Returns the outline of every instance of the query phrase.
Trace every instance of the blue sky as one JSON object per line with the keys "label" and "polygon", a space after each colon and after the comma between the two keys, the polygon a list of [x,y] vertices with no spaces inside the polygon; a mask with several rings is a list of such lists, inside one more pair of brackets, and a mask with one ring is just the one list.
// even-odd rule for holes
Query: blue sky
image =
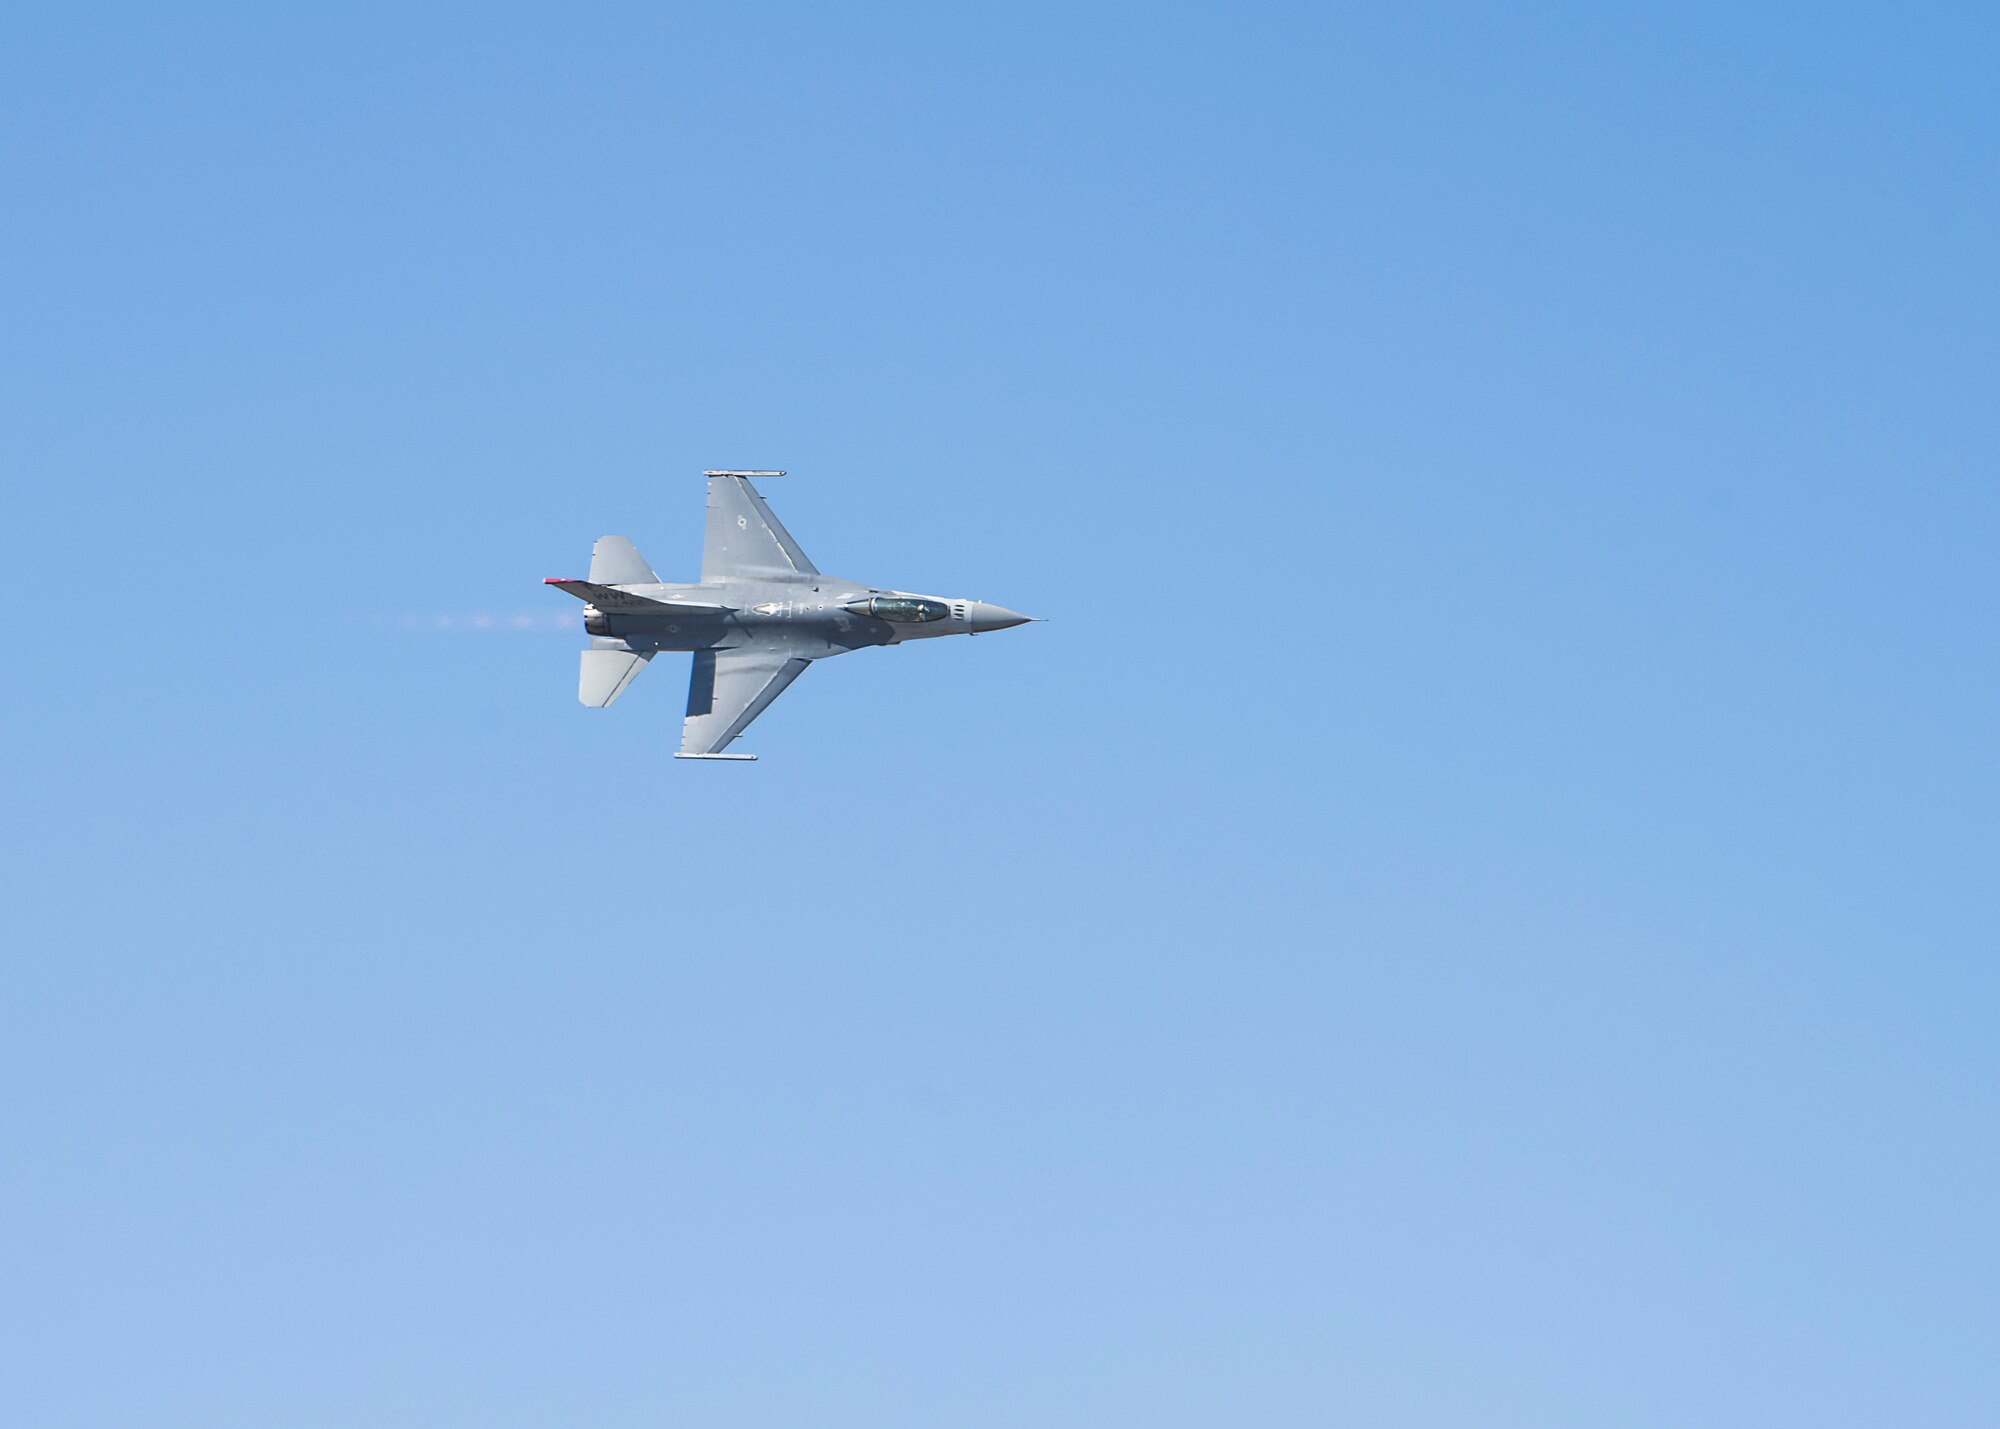
{"label": "blue sky", "polygon": [[[0,533],[17,592],[1,628],[0,1399],[36,1426],[1049,1425],[1979,1425],[2000,1420],[1996,908],[1996,149],[1989,6],[928,5],[13,7],[1,24]],[[766,494],[819,565],[875,583],[997,600],[1050,623],[818,665],[744,739],[758,765],[673,764],[685,672],[665,656],[607,713],[575,705],[576,607],[538,581],[583,571],[595,535],[627,533],[670,580],[697,568],[704,466],[788,467]]]}

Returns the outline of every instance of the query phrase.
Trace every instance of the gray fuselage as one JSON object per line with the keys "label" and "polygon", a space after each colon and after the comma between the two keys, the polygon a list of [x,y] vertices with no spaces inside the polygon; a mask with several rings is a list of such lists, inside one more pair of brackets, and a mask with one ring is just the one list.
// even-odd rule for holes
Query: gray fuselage
{"label": "gray fuselage", "polygon": [[872,587],[834,577],[819,576],[813,581],[734,581],[712,584],[627,585],[620,589],[635,597],[665,602],[729,607],[725,613],[663,615],[586,607],[585,624],[590,635],[621,639],[636,650],[689,651],[730,647],[746,643],[775,644],[810,660],[859,649],[939,636],[982,633],[1024,623],[1025,618],[995,605],[959,598],[937,598]]}

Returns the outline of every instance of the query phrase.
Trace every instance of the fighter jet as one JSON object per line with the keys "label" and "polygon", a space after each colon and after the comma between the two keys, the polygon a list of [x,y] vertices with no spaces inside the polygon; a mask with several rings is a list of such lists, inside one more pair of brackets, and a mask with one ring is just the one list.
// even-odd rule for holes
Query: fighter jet
{"label": "fighter jet", "polygon": [[544,582],[585,601],[583,628],[593,638],[582,655],[578,698],[589,708],[609,707],[659,651],[692,651],[694,656],[679,759],[755,760],[756,755],[723,752],[813,661],[861,649],[947,635],[988,633],[1027,623],[1030,618],[991,603],[879,588],[819,572],[751,484],[751,478],[781,477],[782,471],[708,470],[707,521],[700,580],[691,584],[663,583],[628,538],[608,534],[595,542],[588,580],[549,578]]}

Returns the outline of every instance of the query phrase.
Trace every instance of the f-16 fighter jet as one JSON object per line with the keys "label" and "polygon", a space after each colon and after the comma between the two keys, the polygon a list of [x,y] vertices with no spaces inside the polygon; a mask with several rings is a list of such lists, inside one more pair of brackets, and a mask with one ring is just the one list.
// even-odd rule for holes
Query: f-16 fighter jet
{"label": "f-16 fighter jet", "polygon": [[819,572],[752,486],[750,477],[782,477],[782,471],[708,471],[707,524],[699,583],[664,584],[628,539],[609,534],[596,541],[588,580],[550,578],[545,582],[585,601],[584,628],[593,638],[581,658],[579,698],[586,707],[607,708],[659,651],[693,651],[694,658],[679,758],[753,760],[757,756],[722,752],[814,661],[862,648],[946,635],[986,633],[1025,624],[1030,618],[993,604],[883,589]]}

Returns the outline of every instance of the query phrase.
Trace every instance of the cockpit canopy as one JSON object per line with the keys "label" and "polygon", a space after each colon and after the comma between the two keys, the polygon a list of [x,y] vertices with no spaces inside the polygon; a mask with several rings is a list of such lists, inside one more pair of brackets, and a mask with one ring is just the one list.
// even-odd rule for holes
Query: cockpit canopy
{"label": "cockpit canopy", "polygon": [[923,623],[944,619],[949,615],[949,608],[944,602],[921,598],[893,596],[876,596],[866,599],[849,602],[844,606],[847,610],[898,623]]}

